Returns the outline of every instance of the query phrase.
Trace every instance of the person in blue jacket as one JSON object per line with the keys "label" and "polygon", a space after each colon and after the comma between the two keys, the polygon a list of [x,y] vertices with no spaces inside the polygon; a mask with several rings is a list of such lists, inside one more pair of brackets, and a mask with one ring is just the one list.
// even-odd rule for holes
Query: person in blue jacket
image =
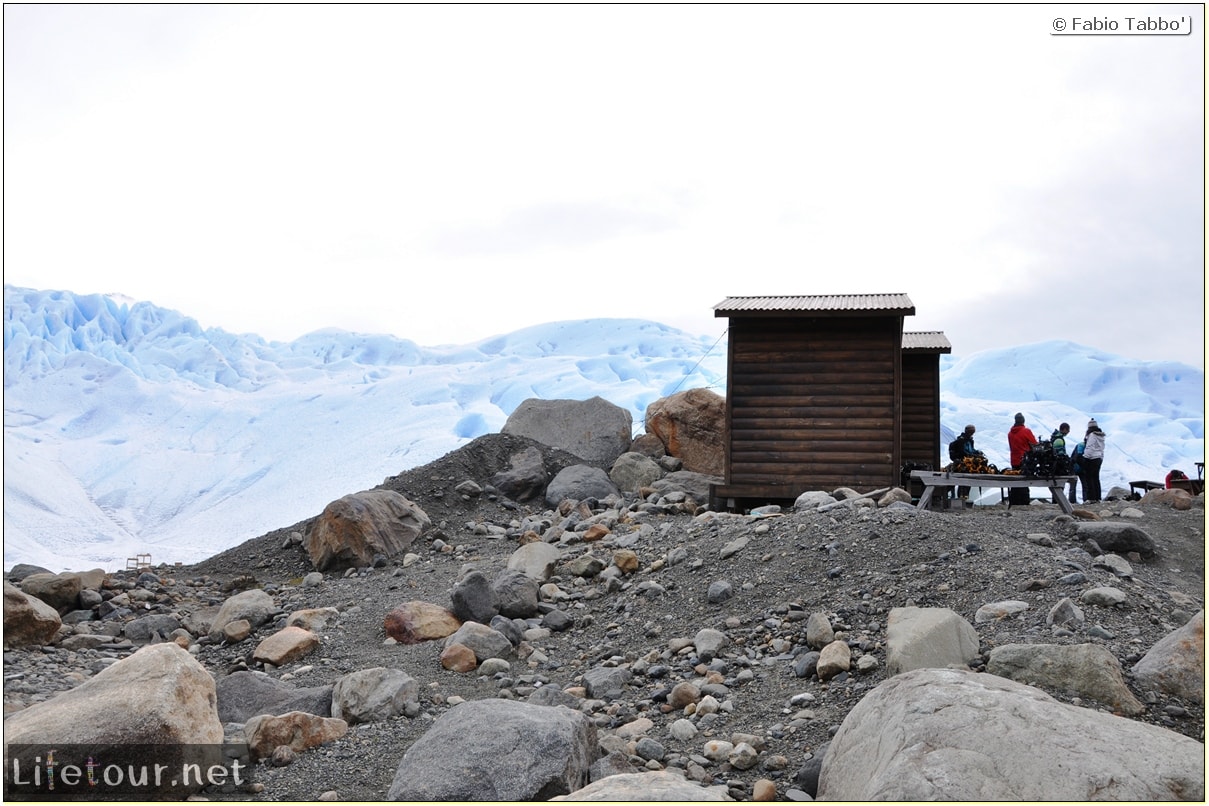
{"label": "person in blue jacket", "polygon": [[1077,486],[1079,482],[1083,482],[1083,486],[1085,498],[1087,494],[1087,487],[1084,475],[1083,459],[1085,447],[1085,442],[1081,441],[1074,446],[1071,455],[1071,470],[1072,478],[1069,484],[1068,500],[1072,504],[1078,503],[1077,498]]}

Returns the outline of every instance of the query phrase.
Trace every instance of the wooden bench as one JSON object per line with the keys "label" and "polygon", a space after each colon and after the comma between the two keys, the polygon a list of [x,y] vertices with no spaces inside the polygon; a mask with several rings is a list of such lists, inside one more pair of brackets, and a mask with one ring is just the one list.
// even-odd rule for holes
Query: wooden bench
{"label": "wooden bench", "polygon": [[[1129,482],[1131,496],[1136,495],[1143,496],[1147,491],[1158,489],[1165,489],[1165,484],[1161,482],[1142,480]],[[1136,491],[1139,489],[1142,491],[1140,494]]]}
{"label": "wooden bench", "polygon": [[1064,513],[1069,515],[1073,513],[1073,508],[1065,494],[1065,489],[1075,477],[1070,475],[1050,477],[1030,477],[1018,475],[988,474],[977,474],[925,471],[912,471],[911,476],[920,480],[926,486],[917,506],[921,510],[930,507],[935,488],[964,487],[995,487],[1004,488],[1043,487],[1049,489]]}

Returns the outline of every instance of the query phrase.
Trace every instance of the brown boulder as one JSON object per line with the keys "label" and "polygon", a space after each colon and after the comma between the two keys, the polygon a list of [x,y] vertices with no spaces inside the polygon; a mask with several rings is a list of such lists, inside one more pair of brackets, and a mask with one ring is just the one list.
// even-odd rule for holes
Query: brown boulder
{"label": "brown boulder", "polygon": [[299,711],[293,711],[277,716],[265,714],[254,716],[245,723],[244,732],[251,755],[257,759],[270,757],[279,746],[287,746],[296,753],[333,741],[345,735],[349,729],[347,723],[342,719],[322,717]]}
{"label": "brown boulder", "polygon": [[79,595],[84,586],[81,575],[77,573],[47,574],[37,573],[21,579],[20,588],[26,594],[36,597],[57,610],[60,615],[79,608]]}
{"label": "brown boulder", "polygon": [[88,744],[111,745],[150,744],[212,745],[222,741],[223,732],[217,711],[216,685],[210,673],[186,651],[172,641],[148,646],[107,667],[78,686],[9,716],[4,723],[4,739],[7,744]]}
{"label": "brown boulder", "polygon": [[258,662],[269,663],[275,666],[282,666],[307,654],[319,646],[319,637],[308,630],[295,626],[288,626],[265,639],[254,649],[253,660]]}
{"label": "brown boulder", "polygon": [[658,437],[669,455],[681,459],[685,470],[716,476],[723,476],[726,438],[725,398],[707,389],[690,389],[655,401],[646,409],[645,431]]}
{"label": "brown boulder", "polygon": [[371,566],[377,554],[389,558],[403,552],[431,524],[428,515],[417,505],[398,493],[387,490],[375,490],[345,496],[329,504],[305,537],[305,547],[316,569],[321,570]]}
{"label": "brown boulder", "polygon": [[442,667],[448,670],[462,673],[474,671],[477,667],[478,662],[475,654],[471,648],[463,644],[452,644],[444,648],[439,656]]}
{"label": "brown boulder", "polygon": [[6,649],[20,646],[49,644],[56,636],[61,626],[61,620],[58,612],[55,608],[38,598],[27,594],[5,580],[4,585],[4,633],[3,644]]}
{"label": "brown boulder", "polygon": [[1145,505],[1164,505],[1176,510],[1185,511],[1192,509],[1193,496],[1188,491],[1177,488],[1151,490],[1141,499],[1140,504]]}
{"label": "brown boulder", "polygon": [[454,614],[444,607],[421,601],[410,601],[397,607],[387,614],[384,621],[385,630],[387,635],[400,643],[409,645],[431,640],[445,638],[456,632],[462,623]]}

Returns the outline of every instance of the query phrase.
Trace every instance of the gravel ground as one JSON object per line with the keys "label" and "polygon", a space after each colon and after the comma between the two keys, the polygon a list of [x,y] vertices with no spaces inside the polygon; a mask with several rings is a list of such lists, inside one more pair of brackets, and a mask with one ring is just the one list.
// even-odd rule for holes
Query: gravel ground
{"label": "gravel ground", "polygon": [[[303,549],[288,538],[310,526],[305,521],[249,541],[193,567],[174,569],[175,577],[219,585],[249,573],[276,596],[284,613],[307,607],[335,607],[342,611],[337,628],[325,632],[320,650],[270,674],[306,687],[332,682],[348,672],[379,666],[400,668],[420,682],[423,709],[418,716],[353,726],[342,740],[304,752],[288,767],[259,769],[260,800],[314,800],[331,791],[341,800],[381,800],[404,753],[458,698],[525,697],[538,685],[574,686],[588,668],[629,662],[638,671],[623,700],[585,703],[603,735],[641,716],[654,721],[650,734],[668,749],[662,766],[683,768],[700,756],[704,742],[742,732],[765,738],[761,765],[743,772],[724,764],[705,767],[713,783],[727,782],[734,797],[749,800],[756,779],[772,779],[783,798],[804,760],[833,734],[853,705],[885,679],[885,624],[890,608],[909,605],[951,608],[971,622],[983,604],[1010,599],[1027,601],[1029,610],[1000,622],[976,625],[984,655],[1003,643],[1097,643],[1112,651],[1126,671],[1156,642],[1204,607],[1204,496],[1190,512],[1117,500],[1092,506],[1083,517],[1117,518],[1129,507],[1143,512],[1134,522],[1156,541],[1160,553],[1149,560],[1132,559],[1133,578],[1121,578],[1093,565],[1082,544],[1066,534],[1071,521],[1052,504],[937,511],[862,508],[754,517],[655,512],[618,524],[603,542],[567,546],[571,556],[589,550],[608,561],[614,543],[644,523],[652,526],[633,544],[642,568],[613,592],[602,582],[556,576],[575,626],[538,643],[543,662],[513,660],[511,670],[492,677],[444,671],[439,661],[440,642],[409,646],[386,643],[382,617],[397,605],[415,599],[448,606],[450,589],[466,567],[498,571],[517,547],[517,525],[527,515],[544,513],[546,507],[518,505],[491,494],[465,498],[452,488],[469,478],[484,483],[513,445],[484,438],[431,464],[386,480],[383,486],[400,491],[427,511],[434,524],[411,548],[421,559],[404,568],[401,561],[347,576],[330,575],[316,588],[299,584],[312,569]],[[726,631],[732,645],[710,668],[720,673],[731,709],[705,721],[697,738],[681,743],[667,732],[680,713],[663,713],[661,702],[673,685],[705,671],[691,655],[669,651],[669,641],[692,637],[705,626]],[[870,654],[879,661],[871,671],[843,675],[826,683],[794,674],[794,656],[805,649],[805,618],[823,612],[857,657]],[[1129,595],[1123,608],[1085,608],[1088,623],[1074,633],[1047,627],[1044,616],[1060,600],[1099,585],[1116,585]],[[1204,706],[1138,690],[1125,676],[1148,710],[1138,718],[1204,741]],[[250,652],[274,627],[266,624],[251,640],[232,646],[202,645],[198,658],[216,676],[251,667]],[[706,598],[711,582],[730,582],[734,596],[718,604]],[[496,537],[474,534],[475,524],[498,524],[512,533]],[[1058,700],[1107,709],[1062,691],[1047,691]],[[743,537],[750,542],[723,560],[722,549]],[[1027,535],[1050,534],[1053,546],[1040,545]],[[1059,582],[1074,572],[1083,572],[1084,582]],[[1026,591],[1036,579],[1049,586]]]}

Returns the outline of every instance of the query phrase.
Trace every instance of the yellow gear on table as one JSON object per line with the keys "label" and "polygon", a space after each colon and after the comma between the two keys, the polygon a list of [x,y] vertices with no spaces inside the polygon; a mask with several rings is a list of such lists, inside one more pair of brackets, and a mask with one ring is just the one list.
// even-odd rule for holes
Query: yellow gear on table
{"label": "yellow gear on table", "polygon": [[956,462],[951,465],[951,472],[975,474],[998,474],[1000,471],[993,465],[988,463],[984,456],[968,456]]}

